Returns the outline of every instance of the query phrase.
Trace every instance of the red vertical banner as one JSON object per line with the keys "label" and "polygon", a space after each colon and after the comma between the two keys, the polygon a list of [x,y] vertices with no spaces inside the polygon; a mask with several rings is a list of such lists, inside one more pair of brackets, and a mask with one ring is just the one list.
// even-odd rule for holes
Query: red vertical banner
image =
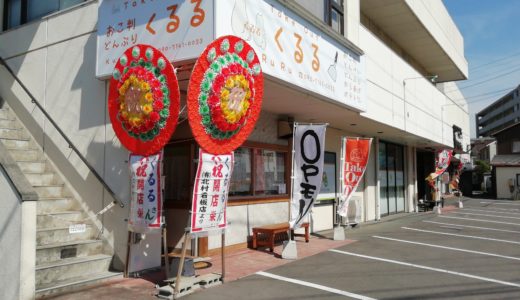
{"label": "red vertical banner", "polygon": [[161,178],[160,169],[161,154],[146,156],[131,154],[130,157],[131,191],[130,214],[128,225],[130,231],[143,233],[155,229],[160,229],[161,225],[161,211],[162,207],[161,190],[160,182]]}
{"label": "red vertical banner", "polygon": [[196,175],[192,201],[191,228],[191,233],[202,232],[226,228],[226,209],[230,183],[234,162],[234,153],[217,155],[209,154],[200,149],[198,167]]}
{"label": "red vertical banner", "polygon": [[372,139],[370,138],[360,138],[344,137],[342,141],[341,171],[340,178],[341,189],[340,198],[340,204],[338,208],[338,214],[346,218],[348,210],[348,202],[353,193],[356,189],[366,169],[369,157]]}

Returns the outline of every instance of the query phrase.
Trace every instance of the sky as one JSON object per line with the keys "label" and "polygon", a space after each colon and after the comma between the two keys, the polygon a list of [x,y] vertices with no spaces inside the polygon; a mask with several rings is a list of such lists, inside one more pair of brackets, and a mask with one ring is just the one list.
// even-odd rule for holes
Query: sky
{"label": "sky", "polygon": [[464,39],[465,57],[468,62],[469,72],[468,80],[457,82],[459,88],[466,98],[469,105],[471,137],[475,137],[475,114],[515,88],[520,84],[520,0],[442,0]]}

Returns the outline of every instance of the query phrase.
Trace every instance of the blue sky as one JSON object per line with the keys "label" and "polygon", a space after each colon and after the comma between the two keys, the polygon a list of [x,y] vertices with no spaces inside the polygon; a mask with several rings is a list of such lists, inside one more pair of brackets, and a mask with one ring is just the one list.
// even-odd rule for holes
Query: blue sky
{"label": "blue sky", "polygon": [[465,96],[469,105],[471,132],[471,137],[475,136],[475,128],[474,114],[481,110],[520,84],[520,0],[442,0],[463,36],[465,45],[465,54],[469,67],[469,79],[465,81],[459,81],[458,85]]}

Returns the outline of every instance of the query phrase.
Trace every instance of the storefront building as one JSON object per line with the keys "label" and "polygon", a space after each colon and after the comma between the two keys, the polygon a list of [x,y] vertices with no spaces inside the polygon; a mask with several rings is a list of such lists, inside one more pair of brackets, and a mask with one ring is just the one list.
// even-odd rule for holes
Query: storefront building
{"label": "storefront building", "polygon": [[[321,192],[310,218],[311,230],[315,232],[332,228],[336,221],[334,204],[339,191],[341,136],[373,138],[367,170],[354,196],[362,222],[377,220],[388,215],[415,211],[418,198],[424,193],[424,175],[433,169],[434,149],[453,148],[452,127],[461,128],[463,149],[469,142],[469,120],[467,104],[454,81],[467,79],[468,69],[464,54],[463,39],[441,1],[310,0],[286,1],[282,0],[174,1],[168,6],[155,1],[73,1],[53,6],[30,0],[15,1],[3,0],[0,6],[4,31],[0,35],[0,55],[123,203],[129,196],[128,151],[123,148],[112,130],[106,107],[108,82],[114,62],[124,50],[136,43],[150,43],[171,57],[176,68],[181,90],[181,108],[186,102],[186,92],[194,61],[210,41],[223,35],[237,35],[249,42],[260,58],[265,78],[264,95],[261,117],[247,142],[236,151],[228,205],[229,230],[226,236],[226,245],[235,248],[246,247],[254,226],[288,221],[291,184],[292,127],[294,123],[328,123],[325,152],[325,168]],[[106,241],[105,251],[114,257],[110,263],[115,270],[123,270],[126,263],[128,206],[112,208],[102,215],[94,215],[114,200],[39,111],[5,68],[0,67],[0,96],[16,115],[58,171],[86,215],[90,216]],[[182,234],[188,223],[198,147],[188,126],[185,109],[180,115],[178,128],[164,150],[164,206],[169,248],[180,248]],[[131,271],[152,267],[160,263],[161,235],[146,235],[131,245],[129,261]],[[194,255],[207,256],[220,247],[220,236],[197,238],[190,246]]]}

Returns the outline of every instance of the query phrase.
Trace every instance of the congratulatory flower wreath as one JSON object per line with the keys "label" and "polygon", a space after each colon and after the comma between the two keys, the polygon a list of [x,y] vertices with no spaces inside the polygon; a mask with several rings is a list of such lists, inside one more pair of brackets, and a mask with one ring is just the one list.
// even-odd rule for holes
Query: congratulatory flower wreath
{"label": "congratulatory flower wreath", "polygon": [[222,154],[231,152],[242,144],[253,130],[261,109],[263,90],[263,77],[258,57],[250,45],[240,38],[233,36],[224,36],[209,44],[196,63],[191,76],[188,91],[188,97],[187,101],[189,122],[194,136],[200,146],[207,152],[214,154]]}
{"label": "congratulatory flower wreath", "polygon": [[166,57],[158,50],[148,45],[140,44],[127,49],[119,59],[115,66],[110,84],[109,98],[108,102],[110,119],[115,132],[122,144],[133,153],[145,156],[157,153],[168,142],[176,127],[179,111],[179,91],[178,82],[173,67]]}

